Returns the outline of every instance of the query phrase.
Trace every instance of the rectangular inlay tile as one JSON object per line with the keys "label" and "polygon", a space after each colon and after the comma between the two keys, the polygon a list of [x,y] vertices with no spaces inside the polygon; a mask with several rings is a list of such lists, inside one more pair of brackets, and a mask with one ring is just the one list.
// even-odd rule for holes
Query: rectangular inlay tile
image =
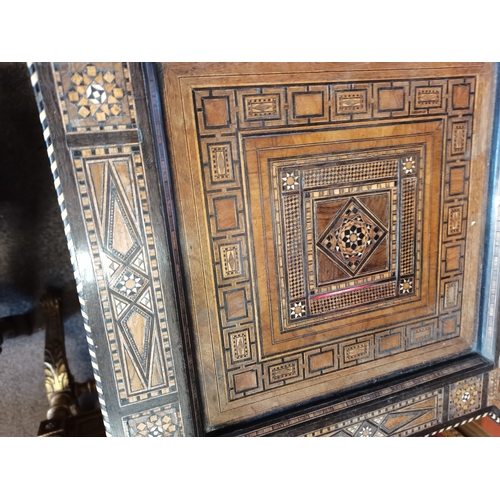
{"label": "rectangular inlay tile", "polygon": [[303,93],[294,93],[293,95],[294,113],[296,118],[323,116],[324,112],[324,97],[322,92],[305,92]]}
{"label": "rectangular inlay tile", "polygon": [[244,289],[235,290],[225,291],[224,294],[225,308],[228,321],[233,321],[237,319],[245,318],[248,316],[247,299],[246,294]]}
{"label": "rectangular inlay tile", "polygon": [[257,374],[255,370],[251,370],[234,375],[235,392],[239,393],[253,389],[257,388],[258,384],[257,379]]}
{"label": "rectangular inlay tile", "polygon": [[457,84],[453,85],[452,92],[452,104],[454,109],[466,109],[469,107],[470,91],[470,84]]}
{"label": "rectangular inlay tile", "polygon": [[387,355],[392,354],[399,351],[403,349],[404,345],[404,330],[389,333],[385,332],[378,337],[378,355]]}
{"label": "rectangular inlay tile", "polygon": [[205,126],[208,128],[217,128],[226,127],[229,122],[229,103],[227,97],[216,97],[212,98],[206,98],[202,100],[205,120]]}
{"label": "rectangular inlay tile", "polygon": [[214,200],[214,209],[217,227],[218,231],[224,231],[238,228],[239,224],[237,210],[237,202],[235,197],[218,198]]}
{"label": "rectangular inlay tile", "polygon": [[313,354],[309,356],[309,370],[312,372],[320,370],[326,368],[332,367],[334,363],[334,357],[333,359],[334,351],[328,351],[323,353],[317,354]]}
{"label": "rectangular inlay tile", "polygon": [[404,109],[405,97],[404,89],[400,88],[394,89],[379,89],[378,102],[378,111],[398,111]]}

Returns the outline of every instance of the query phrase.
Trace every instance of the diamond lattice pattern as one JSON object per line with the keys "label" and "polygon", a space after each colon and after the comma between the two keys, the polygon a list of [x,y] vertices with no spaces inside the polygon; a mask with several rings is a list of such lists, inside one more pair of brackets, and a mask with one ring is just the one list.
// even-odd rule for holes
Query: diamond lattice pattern
{"label": "diamond lattice pattern", "polygon": [[325,253],[332,260],[351,275],[355,275],[367,261],[387,234],[387,230],[380,220],[358,200],[352,197],[332,219],[318,241],[318,245]]}

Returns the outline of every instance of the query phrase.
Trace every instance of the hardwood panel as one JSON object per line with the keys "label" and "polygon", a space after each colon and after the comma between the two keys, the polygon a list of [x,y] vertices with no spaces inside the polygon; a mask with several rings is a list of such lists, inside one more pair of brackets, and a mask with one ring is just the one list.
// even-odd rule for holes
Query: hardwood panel
{"label": "hardwood panel", "polygon": [[[474,194],[484,190],[486,175],[487,126],[476,119],[479,114],[490,124],[491,66],[486,64],[372,65],[294,65],[163,65],[167,131],[171,142],[172,167],[180,220],[181,242],[187,273],[187,292],[190,297],[207,431],[315,399],[411,367],[456,356],[470,349],[477,334],[473,311],[477,303],[479,237],[485,226],[483,199]],[[474,214],[474,225],[468,226],[469,215]]]}

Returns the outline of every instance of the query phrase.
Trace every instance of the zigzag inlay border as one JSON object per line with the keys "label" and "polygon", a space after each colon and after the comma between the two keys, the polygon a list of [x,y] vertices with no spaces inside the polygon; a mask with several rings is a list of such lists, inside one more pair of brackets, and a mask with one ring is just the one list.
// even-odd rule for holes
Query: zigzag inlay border
{"label": "zigzag inlay border", "polygon": [[82,294],[83,286],[79,271],[78,264],[69,221],[57,163],[51,138],[51,133],[48,124],[37,72],[35,63],[28,62],[27,64],[30,75],[31,82],[34,92],[46,147],[59,205],[72,266],[75,279],[77,292],[80,304],[89,352],[94,376],[106,434],[109,438],[111,435],[111,428],[102,386],[102,382],[95,350],[95,346],[91,336],[92,332],[90,327],[86,304]]}
{"label": "zigzag inlay border", "polygon": [[456,424],[443,427],[429,434],[427,434],[423,437],[431,437],[441,432],[446,431],[471,422],[488,416],[494,420],[498,423],[500,423],[500,419],[492,412],[485,412],[474,417],[468,418],[458,422]]}

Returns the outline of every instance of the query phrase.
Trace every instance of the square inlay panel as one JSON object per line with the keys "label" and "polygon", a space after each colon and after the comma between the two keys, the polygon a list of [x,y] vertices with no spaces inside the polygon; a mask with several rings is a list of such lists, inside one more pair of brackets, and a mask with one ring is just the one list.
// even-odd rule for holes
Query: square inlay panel
{"label": "square inlay panel", "polygon": [[477,122],[478,112],[487,116],[491,74],[480,65],[423,65],[421,69],[398,65],[363,66],[359,71],[346,65],[294,66],[199,65],[195,66],[166,64],[164,85],[166,117],[190,317],[195,345],[196,364],[204,411],[203,420],[206,432],[232,424],[239,424],[421,366],[453,358],[474,348],[480,255],[485,224],[484,200],[479,194],[485,189],[488,120]]}
{"label": "square inlay panel", "polygon": [[[279,147],[273,146],[274,138],[244,137],[242,147],[247,164],[249,191],[247,208],[251,210],[251,225],[255,250],[256,281],[260,292],[261,351],[264,356],[325,342],[366,329],[359,320],[368,319],[372,327],[393,325],[412,314],[415,319],[437,312],[438,225],[434,223],[435,209],[423,210],[423,199],[439,199],[441,179],[441,149],[443,124],[440,119],[390,127],[397,137],[388,139],[389,128],[385,126],[371,127],[365,131],[363,140],[352,137],[352,129],[297,134],[281,138]],[[347,149],[345,141],[352,138]]]}

